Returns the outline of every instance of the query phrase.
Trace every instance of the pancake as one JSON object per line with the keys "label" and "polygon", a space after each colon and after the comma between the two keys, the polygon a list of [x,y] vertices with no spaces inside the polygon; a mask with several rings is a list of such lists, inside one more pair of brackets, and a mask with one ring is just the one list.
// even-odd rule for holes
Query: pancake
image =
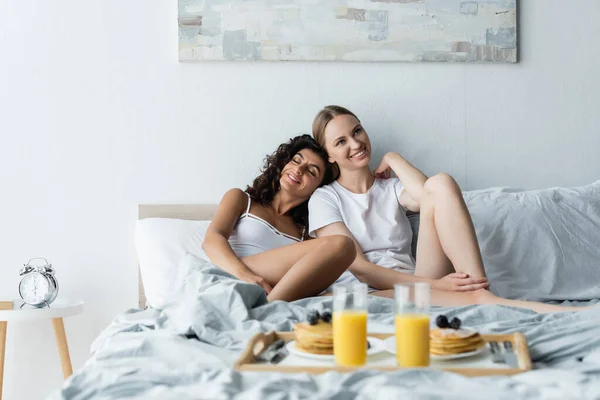
{"label": "pancake", "polygon": [[433,329],[430,333],[430,353],[436,355],[447,355],[458,354],[477,350],[486,344],[480,334],[474,331],[457,329],[457,330],[444,328],[442,329]]}
{"label": "pancake", "polygon": [[334,353],[333,346],[329,348],[318,348],[307,346],[302,346],[299,342],[295,342],[294,347],[302,351],[313,354],[333,355]]}
{"label": "pancake", "polygon": [[480,335],[475,331],[468,330],[462,329],[456,330],[449,328],[444,328],[442,329],[435,329],[431,330],[430,335],[431,340],[456,341],[462,341],[469,338],[474,337]]}
{"label": "pancake", "polygon": [[315,354],[333,354],[333,333],[332,324],[324,322],[320,320],[317,324],[311,325],[308,323],[298,323],[294,325],[295,343],[295,347],[303,351]]}

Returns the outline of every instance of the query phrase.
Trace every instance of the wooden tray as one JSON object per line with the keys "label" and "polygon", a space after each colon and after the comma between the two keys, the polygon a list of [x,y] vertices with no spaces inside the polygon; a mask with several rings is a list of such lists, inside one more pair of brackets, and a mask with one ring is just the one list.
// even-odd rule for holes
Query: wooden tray
{"label": "wooden tray", "polygon": [[[273,342],[280,339],[287,341],[294,340],[294,332],[270,332],[256,334],[249,342],[246,348],[233,366],[237,371],[262,371],[292,373],[300,373],[305,372],[313,374],[320,374],[329,371],[349,372],[359,369],[372,369],[384,371],[395,371],[403,368],[395,366],[396,360],[395,355],[385,351],[368,357],[367,364],[361,367],[341,367],[334,364],[333,360],[322,361],[290,354],[280,364],[271,364],[257,363],[256,358]],[[494,341],[511,341],[520,368],[511,368],[505,364],[493,364],[491,360],[491,354],[487,348],[479,355],[471,357],[449,361],[442,361],[432,360],[429,368],[438,369],[470,376],[512,375],[531,370],[532,366],[525,336],[520,332],[509,334],[482,334],[483,339],[487,342]],[[378,338],[383,340],[395,334],[368,334],[368,336]]]}

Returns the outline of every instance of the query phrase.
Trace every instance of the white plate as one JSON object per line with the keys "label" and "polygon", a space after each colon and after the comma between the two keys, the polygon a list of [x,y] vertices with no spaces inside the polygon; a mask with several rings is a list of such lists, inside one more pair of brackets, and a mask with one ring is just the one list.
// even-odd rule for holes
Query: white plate
{"label": "white plate", "polygon": [[[474,351],[456,354],[444,355],[436,355],[430,354],[430,359],[433,360],[443,361],[447,360],[451,360],[469,357],[482,353],[485,350],[485,346],[482,347]],[[395,336],[390,336],[383,341],[385,350],[393,354],[396,354],[396,343]]]}
{"label": "white plate", "polygon": [[[285,345],[290,354],[292,354],[304,357],[323,360],[334,360],[334,355],[324,354],[314,354],[303,351],[295,347],[295,341],[291,340]],[[368,356],[376,354],[381,352],[385,350],[384,345],[384,341],[380,339],[373,337],[366,337],[371,346],[367,351]]]}

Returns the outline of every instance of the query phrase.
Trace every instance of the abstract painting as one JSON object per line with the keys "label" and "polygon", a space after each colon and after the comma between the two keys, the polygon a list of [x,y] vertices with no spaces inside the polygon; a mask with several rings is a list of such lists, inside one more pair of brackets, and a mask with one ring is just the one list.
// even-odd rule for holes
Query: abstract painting
{"label": "abstract painting", "polygon": [[517,0],[256,0],[179,0],[179,59],[183,61],[204,60],[327,61],[394,61],[417,62],[470,62],[517,63]]}

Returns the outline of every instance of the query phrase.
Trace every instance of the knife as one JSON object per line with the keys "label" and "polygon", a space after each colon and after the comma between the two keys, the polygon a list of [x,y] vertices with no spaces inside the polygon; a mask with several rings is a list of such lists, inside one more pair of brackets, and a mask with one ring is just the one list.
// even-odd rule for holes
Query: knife
{"label": "knife", "polygon": [[503,353],[505,362],[512,368],[520,369],[519,364],[516,356],[513,349],[512,343],[509,341],[504,341],[504,346],[505,352]]}
{"label": "knife", "polygon": [[285,346],[286,342],[282,340],[277,340],[271,344],[268,348],[257,357],[258,362],[276,364],[282,361],[289,354]]}
{"label": "knife", "polygon": [[280,348],[277,353],[272,357],[271,362],[273,364],[277,364],[287,357],[289,354],[288,350],[284,347]]}

